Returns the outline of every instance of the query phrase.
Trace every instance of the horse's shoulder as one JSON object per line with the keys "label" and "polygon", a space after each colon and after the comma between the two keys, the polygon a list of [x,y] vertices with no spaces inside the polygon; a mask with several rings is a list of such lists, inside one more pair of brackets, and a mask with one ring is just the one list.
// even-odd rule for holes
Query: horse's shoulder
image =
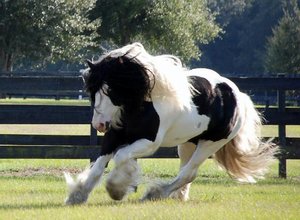
{"label": "horse's shoulder", "polygon": [[122,117],[123,124],[125,133],[127,138],[127,141],[130,143],[136,140],[145,138],[153,142],[156,138],[160,123],[160,119],[159,115],[153,105],[153,102],[147,102],[145,101],[142,106],[141,109],[133,114],[125,111]]}

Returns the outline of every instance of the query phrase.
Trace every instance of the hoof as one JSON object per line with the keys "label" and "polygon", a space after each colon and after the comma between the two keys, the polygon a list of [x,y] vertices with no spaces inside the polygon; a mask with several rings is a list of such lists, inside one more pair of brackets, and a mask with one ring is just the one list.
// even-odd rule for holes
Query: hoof
{"label": "hoof", "polygon": [[136,186],[128,186],[130,187],[122,186],[117,185],[119,184],[114,184],[113,181],[108,181],[106,185],[106,189],[110,197],[114,200],[122,200],[128,193],[133,192],[137,192],[138,187]]}
{"label": "hoof", "polygon": [[67,184],[69,191],[69,196],[66,198],[65,203],[66,205],[70,205],[81,204],[86,202],[88,198],[88,194],[89,194],[87,191],[80,182],[75,182],[74,180],[69,173],[64,173],[64,174]]}
{"label": "hoof", "polygon": [[131,160],[126,163],[125,163],[121,166],[115,168],[110,174],[107,179],[106,184],[106,189],[112,199],[117,200],[122,200],[125,196],[129,194],[129,193],[136,192],[137,188],[140,171],[140,170],[136,161],[135,160]]}
{"label": "hoof", "polygon": [[86,202],[88,198],[88,193],[78,190],[76,191],[71,192],[67,199],[65,200],[65,204],[68,205],[75,205],[82,204]]}
{"label": "hoof", "polygon": [[166,198],[163,187],[160,185],[154,185],[156,186],[152,186],[146,193],[141,200],[141,201],[145,201],[150,200],[150,201],[159,200]]}
{"label": "hoof", "polygon": [[114,200],[122,200],[127,193],[127,188],[121,187],[109,181],[108,181],[106,185],[106,189],[110,197]]}

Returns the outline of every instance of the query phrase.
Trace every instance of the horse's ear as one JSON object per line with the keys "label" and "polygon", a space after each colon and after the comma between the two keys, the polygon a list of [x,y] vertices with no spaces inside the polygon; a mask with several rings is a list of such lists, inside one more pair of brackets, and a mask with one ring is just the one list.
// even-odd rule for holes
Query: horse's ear
{"label": "horse's ear", "polygon": [[120,64],[123,64],[124,62],[122,57],[120,57],[122,56],[118,57],[118,60]]}
{"label": "horse's ear", "polygon": [[91,60],[86,60],[87,63],[90,69],[93,70],[95,69],[95,66]]}
{"label": "horse's ear", "polygon": [[84,82],[84,84],[86,84],[90,76],[90,71],[87,69],[81,71],[81,76]]}

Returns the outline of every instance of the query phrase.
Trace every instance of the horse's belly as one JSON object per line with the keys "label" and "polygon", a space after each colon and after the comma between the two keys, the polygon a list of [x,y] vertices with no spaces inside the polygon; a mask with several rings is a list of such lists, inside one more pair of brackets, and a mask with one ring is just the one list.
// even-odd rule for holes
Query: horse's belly
{"label": "horse's belly", "polygon": [[196,136],[207,130],[210,119],[210,118],[205,115],[198,115],[195,117],[183,117],[178,119],[168,130],[163,140],[162,145],[162,146],[169,147],[184,143]]}

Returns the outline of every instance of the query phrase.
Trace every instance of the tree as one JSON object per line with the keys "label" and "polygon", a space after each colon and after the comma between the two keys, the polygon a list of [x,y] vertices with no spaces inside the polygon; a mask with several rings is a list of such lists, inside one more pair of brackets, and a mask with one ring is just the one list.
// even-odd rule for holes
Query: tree
{"label": "tree", "polygon": [[268,40],[267,46],[267,50],[265,62],[265,67],[267,71],[274,73],[300,73],[300,10],[296,0],[292,0],[286,4],[284,10],[284,16],[280,19],[279,23],[273,30],[273,35]]}
{"label": "tree", "polygon": [[5,71],[11,71],[14,63],[19,62],[25,58],[33,60],[39,60],[41,64],[48,62],[53,62],[59,60],[67,60],[71,62],[77,60],[82,59],[83,53],[83,48],[95,47],[95,40],[96,35],[95,30],[99,23],[96,19],[92,24],[87,17],[87,13],[92,7],[95,2],[88,0],[21,0],[16,1],[10,0],[1,0],[0,5],[0,70]]}
{"label": "tree", "polygon": [[[214,42],[203,49],[203,58],[199,65],[212,68],[222,73],[248,75],[262,74],[264,71],[264,60],[266,40],[272,33],[272,28],[282,16],[282,0],[251,0],[253,1],[248,1],[248,3],[241,12],[233,14],[230,18],[230,22],[224,27],[224,34]],[[220,15],[226,15],[222,11]],[[234,3],[234,0],[228,1]]]}
{"label": "tree", "polygon": [[119,46],[135,41],[139,41],[146,45],[150,50],[158,52],[171,53],[180,56],[183,60],[188,60],[192,58],[198,58],[201,53],[196,43],[206,44],[216,37],[221,30],[215,21],[215,16],[208,8],[204,0],[172,0],[168,1],[160,0],[104,0],[98,0],[95,7],[91,13],[91,19],[101,18],[102,23],[98,30],[102,41]]}
{"label": "tree", "polygon": [[209,8],[218,14],[217,19],[218,22],[223,26],[225,26],[229,24],[234,17],[239,16],[248,8],[251,7],[252,4],[254,0],[225,0],[227,1],[221,0],[207,0]]}

